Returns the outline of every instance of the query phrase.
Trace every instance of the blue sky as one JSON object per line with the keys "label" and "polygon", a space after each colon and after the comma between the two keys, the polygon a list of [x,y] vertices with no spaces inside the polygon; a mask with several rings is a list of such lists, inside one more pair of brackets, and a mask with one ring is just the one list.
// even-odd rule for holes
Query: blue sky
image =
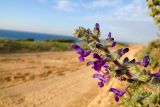
{"label": "blue sky", "polygon": [[105,38],[108,32],[112,32],[112,33],[116,40],[125,42],[146,43],[152,40],[157,38],[156,34],[158,31],[157,27],[154,23],[152,17],[148,16],[148,10],[145,4],[145,0],[0,0],[0,29],[7,29],[27,31],[48,33],[62,34],[74,36],[72,34],[75,28],[79,26],[83,26],[87,28],[93,28],[96,22],[100,23],[102,35],[101,38]]}

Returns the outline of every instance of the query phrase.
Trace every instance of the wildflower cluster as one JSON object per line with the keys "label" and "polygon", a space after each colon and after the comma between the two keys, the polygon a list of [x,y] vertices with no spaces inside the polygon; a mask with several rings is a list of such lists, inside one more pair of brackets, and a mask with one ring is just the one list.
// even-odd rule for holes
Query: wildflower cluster
{"label": "wildflower cluster", "polygon": [[[108,35],[107,34],[106,40],[102,43],[99,38],[100,34],[100,26],[97,22],[93,31],[93,33],[90,29],[86,29],[80,26],[77,30],[76,28],[74,35],[80,39],[80,40],[84,41],[90,46],[90,50],[86,51],[76,44],[71,46],[72,49],[76,50],[79,55],[79,61],[81,62],[85,61],[85,57],[92,55],[94,60],[87,62],[86,66],[91,66],[95,71],[94,75],[93,73],[93,78],[95,78],[99,79],[98,86],[102,87],[107,83],[113,78],[120,80],[118,81],[123,81],[126,83],[124,87],[125,87],[124,90],[120,90],[116,88],[111,87],[108,91],[114,93],[115,97],[115,101],[118,102],[120,97],[124,96],[125,94],[129,96],[130,97],[124,98],[123,97],[122,103],[128,105],[135,106],[135,104],[144,106],[144,105],[149,103],[144,103],[145,99],[146,99],[153,94],[152,91],[139,91],[145,89],[150,89],[154,85],[156,90],[159,84],[160,74],[160,70],[156,73],[152,73],[148,70],[146,69],[149,64],[150,58],[149,56],[145,56],[142,61],[137,61],[134,59],[129,60],[128,56],[127,58],[126,56],[120,63],[120,58],[129,51],[129,48],[121,48],[116,50],[112,52],[108,49],[115,47],[117,43],[116,42],[112,36],[110,31]],[[156,86],[154,80],[158,80],[159,82],[156,83]],[[160,97],[159,100],[158,104],[160,104]]]}

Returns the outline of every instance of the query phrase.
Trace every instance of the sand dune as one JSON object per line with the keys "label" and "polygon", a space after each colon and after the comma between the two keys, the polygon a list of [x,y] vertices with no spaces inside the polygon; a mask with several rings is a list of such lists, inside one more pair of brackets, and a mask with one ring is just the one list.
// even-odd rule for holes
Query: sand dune
{"label": "sand dune", "polygon": [[[107,86],[102,89],[97,86],[98,80],[92,78],[92,74],[95,72],[89,67],[86,67],[84,63],[78,62],[76,52],[44,52],[42,53],[34,53],[12,54],[1,54],[0,57],[0,107],[88,107],[112,107],[113,105],[118,106],[118,104],[115,104],[114,101],[113,94],[106,91],[111,85],[116,87],[122,83],[119,83],[113,79]],[[130,57],[133,57],[133,53],[137,52],[137,46],[132,47],[134,52],[129,54]]]}

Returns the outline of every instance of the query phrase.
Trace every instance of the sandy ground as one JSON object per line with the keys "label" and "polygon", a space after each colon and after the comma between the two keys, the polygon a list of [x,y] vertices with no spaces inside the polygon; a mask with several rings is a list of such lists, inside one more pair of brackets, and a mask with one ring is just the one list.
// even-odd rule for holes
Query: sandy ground
{"label": "sandy ground", "polygon": [[[92,74],[95,72],[89,67],[86,67],[84,63],[79,63],[77,59],[78,55],[74,52],[41,52],[43,53],[38,53],[4,54],[0,54],[0,107],[108,107],[119,106],[114,101],[113,94],[106,91],[111,86],[118,87],[122,84],[117,81],[113,80],[105,87],[103,89],[98,87],[97,84],[98,80],[92,78]],[[137,50],[141,49],[141,46],[137,45],[130,46],[132,50],[127,54],[131,59]]]}

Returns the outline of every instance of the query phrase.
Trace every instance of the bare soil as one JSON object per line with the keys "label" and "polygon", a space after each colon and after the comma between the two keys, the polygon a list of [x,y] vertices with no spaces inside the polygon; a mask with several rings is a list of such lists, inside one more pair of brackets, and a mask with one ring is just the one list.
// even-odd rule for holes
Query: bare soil
{"label": "bare soil", "polygon": [[[106,92],[110,86],[118,87],[122,87],[120,82],[113,80],[107,85],[103,89],[98,87],[97,84],[98,80],[92,78],[94,71],[91,67],[87,67],[84,63],[80,63],[78,60],[78,55],[72,51],[66,52],[44,52],[38,53],[4,54],[0,54],[0,107],[108,107],[119,106],[114,101],[113,93]],[[131,50],[126,56],[133,57],[134,53],[138,51],[143,46],[136,45],[132,45],[134,46],[130,46]],[[89,60],[90,58],[86,59]]]}

